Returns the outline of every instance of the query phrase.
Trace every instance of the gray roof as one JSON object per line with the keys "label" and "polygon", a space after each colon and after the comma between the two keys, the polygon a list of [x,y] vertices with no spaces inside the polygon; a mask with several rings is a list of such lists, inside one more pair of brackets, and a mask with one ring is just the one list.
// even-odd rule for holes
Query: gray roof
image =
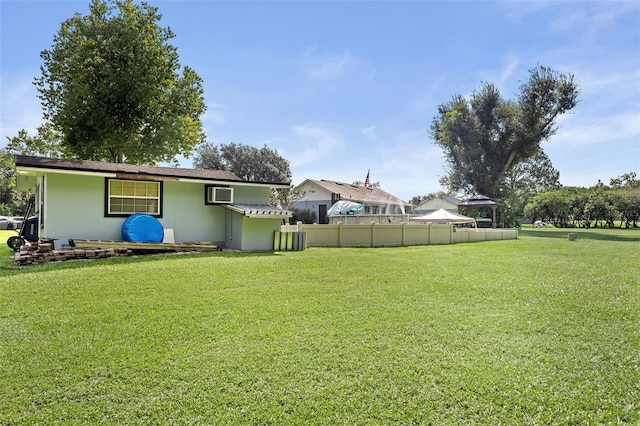
{"label": "gray roof", "polygon": [[496,205],[502,205],[489,197],[479,194],[478,194],[471,197],[465,201],[459,204],[461,206],[468,207],[473,206],[480,207]]}
{"label": "gray roof", "polygon": [[[101,173],[122,173],[161,178],[176,178],[235,182],[246,182],[234,174],[228,171],[204,169],[192,169],[169,167],[162,167],[93,161],[29,156],[18,155],[16,158],[16,167],[24,167]],[[251,182],[258,184],[289,185],[287,182]]]}
{"label": "gray roof", "polygon": [[367,187],[346,183],[327,180],[317,180],[307,179],[307,181],[315,184],[334,194],[340,194],[341,199],[349,201],[359,202],[365,204],[385,204],[408,205],[406,202],[378,188]]}
{"label": "gray roof", "polygon": [[440,198],[452,204],[457,205],[461,204],[463,201],[455,197],[447,195],[443,196],[438,198]]}

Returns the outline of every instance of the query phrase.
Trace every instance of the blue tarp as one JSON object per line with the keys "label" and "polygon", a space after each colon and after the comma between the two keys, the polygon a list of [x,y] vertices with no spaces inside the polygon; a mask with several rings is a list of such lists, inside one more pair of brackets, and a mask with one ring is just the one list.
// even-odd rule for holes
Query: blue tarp
{"label": "blue tarp", "polygon": [[333,204],[326,214],[329,216],[348,215],[352,215],[359,211],[363,210],[363,205],[358,203],[342,200],[340,200]]}

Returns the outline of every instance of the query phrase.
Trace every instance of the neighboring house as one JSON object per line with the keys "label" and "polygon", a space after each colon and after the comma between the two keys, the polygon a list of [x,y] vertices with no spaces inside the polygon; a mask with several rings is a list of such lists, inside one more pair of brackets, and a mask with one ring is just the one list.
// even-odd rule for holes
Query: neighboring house
{"label": "neighboring house", "polygon": [[454,213],[458,213],[458,207],[463,201],[451,196],[444,196],[442,197],[435,197],[425,201],[416,206],[412,210],[413,214],[422,215],[431,213],[438,210],[442,208],[443,209]]}
{"label": "neighboring house", "polygon": [[356,214],[369,215],[396,215],[405,214],[405,208],[409,206],[406,202],[380,189],[322,179],[318,180],[307,179],[294,188],[300,191],[303,197],[293,203],[293,208],[315,212],[319,223],[328,223],[327,211],[336,201],[345,200],[360,203],[365,207]]}
{"label": "neighboring house", "polygon": [[132,213],[145,213],[157,218],[165,230],[172,229],[175,243],[207,241],[228,248],[243,250],[273,250],[274,231],[278,231],[283,219],[291,217],[291,212],[268,205],[272,188],[290,188],[288,183],[247,182],[227,171],[146,166],[26,156],[16,156],[16,171],[18,190],[33,193],[36,197],[35,213],[39,218],[39,237],[57,239],[56,244],[64,245],[71,239],[107,240],[122,241],[122,224]]}

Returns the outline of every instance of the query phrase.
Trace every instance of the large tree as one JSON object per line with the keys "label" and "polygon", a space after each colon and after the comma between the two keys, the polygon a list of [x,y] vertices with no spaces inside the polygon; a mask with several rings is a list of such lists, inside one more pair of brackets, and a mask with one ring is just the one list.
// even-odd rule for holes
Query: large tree
{"label": "large tree", "polygon": [[570,110],[577,104],[579,90],[572,74],[563,74],[546,67],[538,66],[530,71],[529,80],[521,85],[517,100],[505,100],[494,85],[486,82],[467,99],[460,95],[454,96],[451,101],[440,106],[430,128],[432,138],[442,149],[449,167],[449,176],[444,178],[452,189],[464,189],[470,187],[477,193],[492,197],[499,197],[499,189],[506,172],[516,165],[525,162],[541,150],[540,144],[556,133],[558,116]]}
{"label": "large tree", "polygon": [[205,111],[201,78],[190,67],[180,67],[176,48],[168,43],[174,36],[170,29],[158,26],[161,16],[156,8],[144,3],[137,5],[131,0],[91,0],[88,17],[77,14],[63,22],[59,31],[54,37],[52,48],[41,53],[44,62],[41,68],[42,75],[35,79],[44,112],[44,116],[61,135],[60,147],[64,156],[85,159],[145,164],[174,160],[178,154],[188,156],[197,144],[205,140],[200,117]]}
{"label": "large tree", "polygon": [[[269,148],[265,145],[260,149],[250,146],[232,142],[218,146],[212,143],[203,143],[196,148],[193,164],[195,168],[226,170],[245,180],[257,182],[286,183],[290,182],[292,177],[289,161],[285,159],[274,149]],[[297,194],[289,189],[277,189],[272,193],[271,203],[285,207],[289,207],[295,200]]]}
{"label": "large tree", "polygon": [[203,143],[197,147],[193,162],[195,168],[222,170],[230,171],[244,180],[258,182],[290,182],[292,177],[289,164],[275,149],[268,148],[265,144],[261,149],[251,146],[232,142],[218,146],[212,143]]}

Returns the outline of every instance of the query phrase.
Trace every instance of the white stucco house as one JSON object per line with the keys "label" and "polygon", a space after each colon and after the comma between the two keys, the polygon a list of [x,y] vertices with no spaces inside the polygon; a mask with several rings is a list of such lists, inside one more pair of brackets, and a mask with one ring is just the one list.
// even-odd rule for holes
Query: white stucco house
{"label": "white stucco house", "polygon": [[403,215],[410,204],[386,192],[381,189],[323,179],[319,180],[307,179],[295,187],[303,196],[292,204],[293,208],[315,212],[319,223],[327,223],[327,212],[334,203],[340,200],[350,201],[362,204],[364,208],[357,214],[368,215]]}
{"label": "white stucco house", "polygon": [[285,219],[291,217],[291,212],[268,205],[272,188],[289,188],[291,184],[282,182],[246,182],[228,171],[147,166],[27,156],[16,156],[16,173],[18,190],[36,194],[35,213],[38,217],[39,237],[57,239],[57,244],[64,245],[71,239],[122,241],[122,224],[133,213],[143,213],[157,218],[165,230],[171,229],[176,243],[206,241],[223,247],[241,250],[272,250],[274,234]]}
{"label": "white stucco house", "polygon": [[446,210],[450,212],[457,213],[459,206],[463,201],[451,196],[444,196],[440,197],[435,197],[424,201],[416,206],[412,210],[414,214],[422,215],[431,213],[436,211],[442,209]]}

